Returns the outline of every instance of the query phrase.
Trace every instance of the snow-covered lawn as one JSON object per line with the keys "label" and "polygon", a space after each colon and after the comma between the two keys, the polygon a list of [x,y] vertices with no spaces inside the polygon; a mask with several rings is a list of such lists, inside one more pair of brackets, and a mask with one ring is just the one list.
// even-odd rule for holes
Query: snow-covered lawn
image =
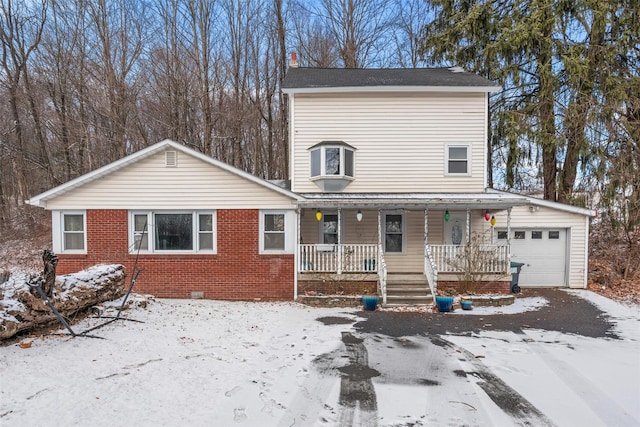
{"label": "snow-covered lawn", "polygon": [[[105,339],[71,338],[64,334],[33,339],[30,348],[21,348],[18,344],[0,348],[0,426],[308,426],[358,425],[367,426],[452,425],[604,425],[640,425],[640,317],[637,307],[626,307],[588,292],[580,292],[612,317],[621,340],[596,339],[531,329],[522,334],[491,331],[471,336],[415,336],[399,338],[360,332],[353,324],[363,320],[356,309],[312,308],[292,303],[258,303],[197,300],[151,300],[147,307],[127,310],[126,317],[144,322],[118,321],[94,332]],[[494,403],[495,391],[514,390],[532,406],[510,411]],[[88,319],[73,327],[77,332],[100,323],[95,319]],[[534,299],[520,309],[532,310],[545,302]],[[512,308],[505,316],[518,316]],[[498,389],[486,388],[491,381]]]}

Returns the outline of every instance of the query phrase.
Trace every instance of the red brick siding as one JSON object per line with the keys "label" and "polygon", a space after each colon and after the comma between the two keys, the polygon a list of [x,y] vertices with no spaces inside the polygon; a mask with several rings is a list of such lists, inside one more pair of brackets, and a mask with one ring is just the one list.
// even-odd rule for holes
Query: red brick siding
{"label": "red brick siding", "polygon": [[[204,292],[204,298],[231,300],[265,299],[270,300],[293,300],[294,254],[272,255],[259,255],[259,210],[217,210],[217,255],[200,254],[174,255],[141,254],[137,266],[145,270],[139,275],[134,290],[139,293],[145,293],[168,298],[190,298],[192,291]],[[65,274],[81,270],[93,265],[103,263],[117,263],[125,265],[128,273],[132,272],[136,254],[128,254],[128,214],[126,210],[88,210],[86,214],[88,254],[83,255],[59,254],[58,274]]]}

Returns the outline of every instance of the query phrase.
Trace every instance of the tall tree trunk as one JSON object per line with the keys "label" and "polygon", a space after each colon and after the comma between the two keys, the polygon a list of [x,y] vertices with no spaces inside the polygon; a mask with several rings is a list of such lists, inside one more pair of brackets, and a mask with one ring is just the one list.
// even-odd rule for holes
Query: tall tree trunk
{"label": "tall tree trunk", "polygon": [[556,200],[557,160],[557,141],[555,133],[554,92],[554,78],[552,61],[553,55],[553,23],[551,15],[551,5],[549,0],[540,0],[537,4],[537,11],[541,14],[539,23],[541,33],[537,43],[539,51],[537,60],[540,83],[539,100],[540,140],[542,148],[543,162],[544,195],[544,199],[554,201]]}
{"label": "tall tree trunk", "polygon": [[[275,0],[277,45],[278,53],[276,57],[276,76],[279,90],[278,97],[278,110],[277,115],[279,118],[279,133],[281,142],[282,158],[277,164],[277,166],[273,165],[272,160],[270,160],[270,167],[276,176],[282,179],[288,179],[289,175],[289,144],[288,121],[288,99],[284,95],[281,89],[287,68],[286,29],[284,24],[282,0]],[[277,148],[277,146],[271,145],[270,152]]]}

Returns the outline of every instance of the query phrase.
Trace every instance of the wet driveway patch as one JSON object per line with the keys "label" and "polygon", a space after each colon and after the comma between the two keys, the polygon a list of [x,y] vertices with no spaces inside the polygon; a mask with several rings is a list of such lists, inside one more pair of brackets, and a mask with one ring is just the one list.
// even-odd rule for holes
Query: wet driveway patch
{"label": "wet driveway patch", "polygon": [[326,325],[334,325],[349,324],[354,323],[354,320],[352,319],[347,318],[338,316],[325,316],[327,317],[322,317],[315,319],[320,322],[321,322]]}
{"label": "wet driveway patch", "polygon": [[549,304],[534,311],[512,314],[472,315],[431,313],[400,312],[384,311],[365,312],[361,315],[367,319],[354,324],[357,331],[396,337],[423,336],[453,334],[460,335],[485,331],[507,331],[520,333],[525,329],[538,329],[578,335],[594,338],[607,338],[620,339],[613,330],[613,325],[608,319],[605,313],[589,302],[577,296],[558,289],[525,289],[519,297],[532,297],[537,296],[547,298]]}

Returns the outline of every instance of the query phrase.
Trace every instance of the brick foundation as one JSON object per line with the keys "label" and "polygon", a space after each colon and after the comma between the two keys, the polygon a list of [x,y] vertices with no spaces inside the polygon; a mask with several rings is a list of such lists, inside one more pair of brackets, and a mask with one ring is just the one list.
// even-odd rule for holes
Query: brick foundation
{"label": "brick foundation", "polygon": [[[490,282],[480,282],[470,294],[510,294],[510,281],[492,281]],[[455,295],[468,294],[465,288],[465,284],[461,282],[451,281],[438,281],[438,293]]]}
{"label": "brick foundation", "polygon": [[298,280],[298,294],[301,295],[309,294],[320,295],[361,295],[366,294],[373,295],[377,295],[377,281],[368,281],[364,280],[360,281],[338,280],[328,280],[324,281],[320,280]]}
{"label": "brick foundation", "polygon": [[[229,300],[293,300],[294,254],[259,255],[259,210],[217,210],[217,254],[190,254],[178,255],[139,254],[138,268],[145,269],[139,276],[134,289],[137,293],[146,293],[163,298],[190,298],[192,292],[203,292],[203,298]],[[58,274],[72,273],[96,264],[123,264],[129,274],[133,270],[136,254],[128,254],[128,214],[126,210],[86,210],[88,251],[86,255],[59,254]]]}

